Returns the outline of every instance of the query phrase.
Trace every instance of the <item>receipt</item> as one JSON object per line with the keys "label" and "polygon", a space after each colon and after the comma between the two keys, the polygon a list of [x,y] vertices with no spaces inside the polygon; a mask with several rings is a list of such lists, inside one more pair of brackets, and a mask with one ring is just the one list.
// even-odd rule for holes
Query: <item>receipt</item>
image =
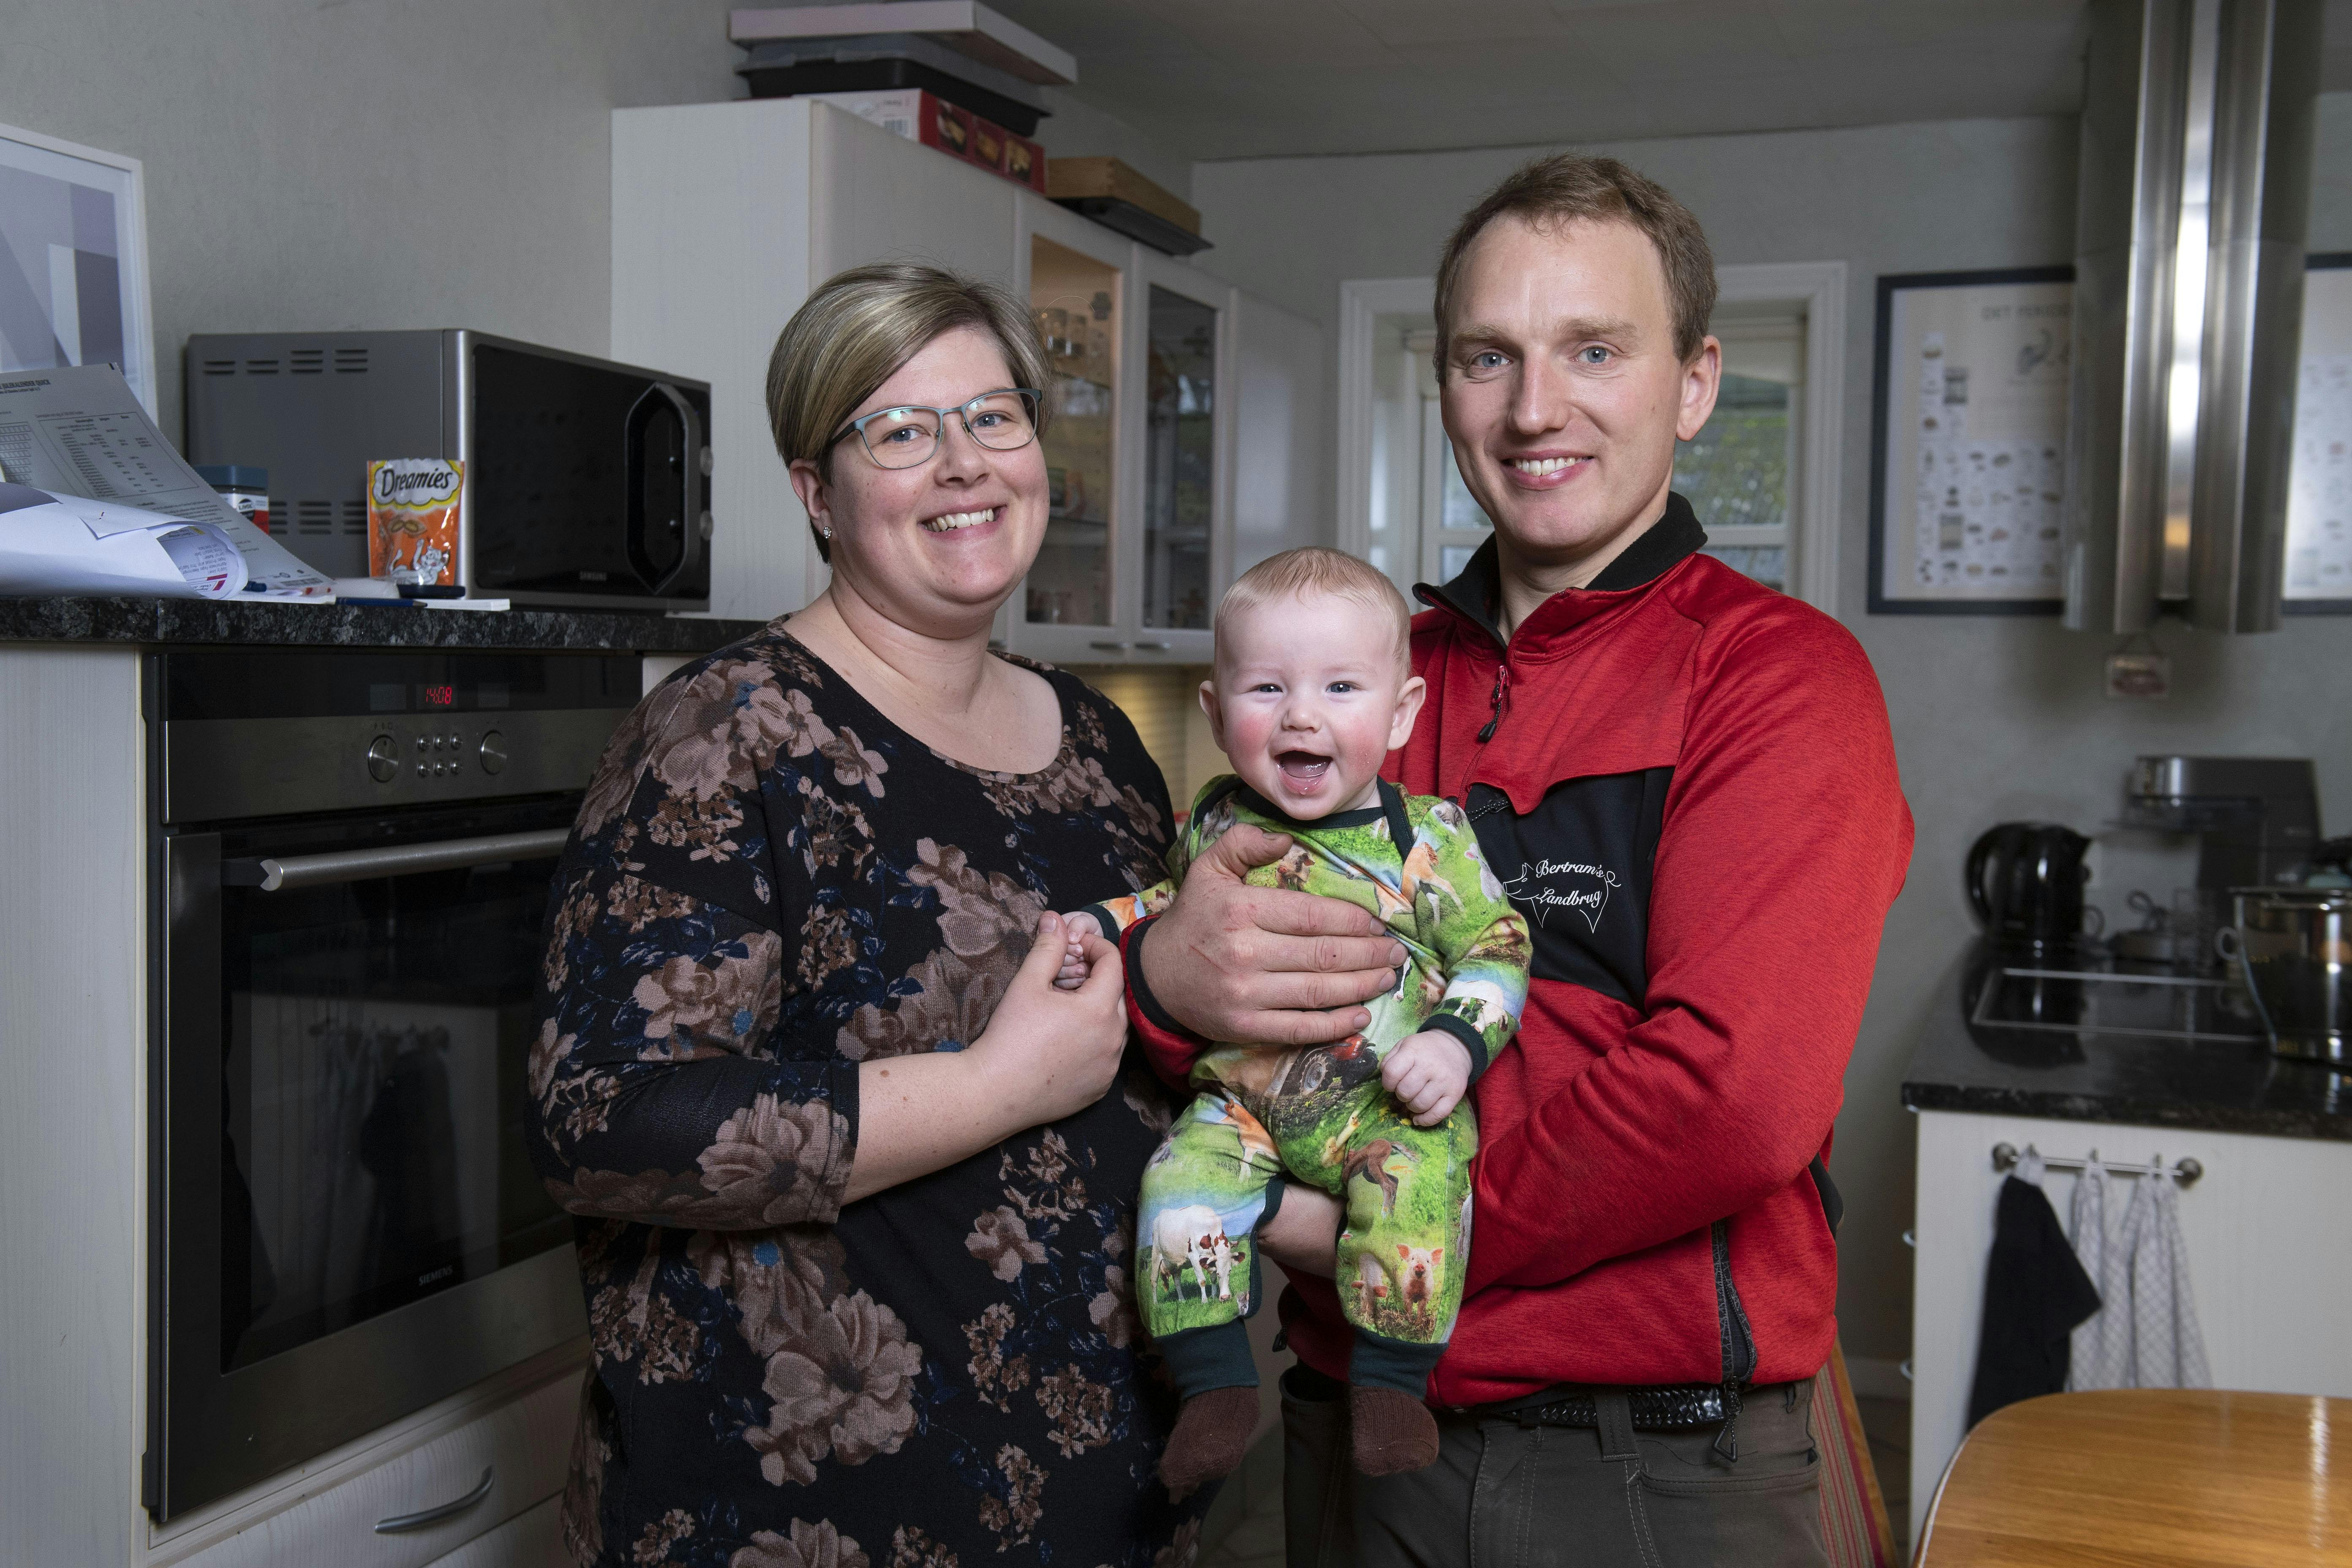
{"label": "receipt", "polygon": [[185,581],[205,597],[218,597],[236,591],[244,574],[241,558],[231,542],[209,530],[190,526],[162,532],[155,539]]}
{"label": "receipt", "polygon": [[107,517],[87,522],[100,539],[110,531],[151,531],[166,518],[202,526],[226,541],[242,559],[246,588],[274,598],[324,598],[331,594],[331,580],[310,568],[235,509],[194,472],[153,425],[120,374],[109,365],[92,365],[24,372],[0,381],[0,479],[110,504]]}

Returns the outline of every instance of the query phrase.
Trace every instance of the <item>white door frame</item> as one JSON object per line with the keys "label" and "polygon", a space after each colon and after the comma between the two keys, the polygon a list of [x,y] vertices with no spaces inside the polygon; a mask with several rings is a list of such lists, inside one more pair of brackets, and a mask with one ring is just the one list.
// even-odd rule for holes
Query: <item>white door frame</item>
{"label": "white door frame", "polygon": [[[1797,477],[1796,580],[1790,584],[1793,595],[1835,615],[1843,443],[1847,268],[1843,260],[1810,262],[1724,266],[1717,268],[1718,300],[1723,304],[1787,304],[1803,309],[1806,324],[1806,357],[1800,470]],[[1374,321],[1379,315],[1429,310],[1433,300],[1433,278],[1348,279],[1339,286],[1338,548],[1361,557],[1370,547]]]}
{"label": "white door frame", "polygon": [[1341,283],[1339,332],[1337,549],[1363,559],[1370,552],[1373,405],[1371,391],[1376,352],[1375,321],[1378,315],[1430,311],[1433,300],[1433,279],[1427,278],[1348,280]]}

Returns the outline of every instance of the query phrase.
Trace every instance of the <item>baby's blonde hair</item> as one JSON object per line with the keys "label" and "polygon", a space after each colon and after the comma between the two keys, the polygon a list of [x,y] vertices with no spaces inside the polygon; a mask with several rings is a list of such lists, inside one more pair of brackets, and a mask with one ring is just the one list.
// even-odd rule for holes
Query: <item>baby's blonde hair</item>
{"label": "baby's blonde hair", "polygon": [[1396,656],[1402,674],[1411,673],[1410,636],[1411,610],[1402,593],[1386,574],[1360,558],[1326,547],[1302,547],[1278,553],[1257,563],[1234,581],[1220,600],[1214,618],[1217,662],[1223,663],[1225,629],[1230,616],[1276,601],[1322,594],[1350,599],[1391,616]]}

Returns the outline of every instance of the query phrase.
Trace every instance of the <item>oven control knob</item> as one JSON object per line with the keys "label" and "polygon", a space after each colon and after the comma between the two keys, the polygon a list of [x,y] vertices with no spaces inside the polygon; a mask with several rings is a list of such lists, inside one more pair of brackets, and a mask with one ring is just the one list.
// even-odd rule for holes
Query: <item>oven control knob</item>
{"label": "oven control knob", "polygon": [[501,773],[507,764],[508,757],[504,737],[500,732],[494,730],[486,732],[479,745],[478,754],[482,768],[487,773],[495,774]]}
{"label": "oven control knob", "polygon": [[365,762],[371,776],[379,783],[390,783],[397,776],[399,766],[396,742],[389,733],[374,736],[365,753]]}
{"label": "oven control knob", "polygon": [[699,514],[698,531],[702,540],[709,541],[713,537],[715,531],[715,521],[712,513],[706,510]]}

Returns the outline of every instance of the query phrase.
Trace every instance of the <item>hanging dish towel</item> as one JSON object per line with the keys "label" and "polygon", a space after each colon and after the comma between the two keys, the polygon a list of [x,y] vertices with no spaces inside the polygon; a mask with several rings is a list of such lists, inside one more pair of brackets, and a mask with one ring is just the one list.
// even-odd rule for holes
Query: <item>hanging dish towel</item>
{"label": "hanging dish towel", "polygon": [[[2001,1185],[1987,1275],[1979,1354],[1969,1413],[1970,1426],[2011,1403],[2066,1389],[2072,1329],[2099,1309],[2099,1296],[2072,1249],[2043,1190],[2036,1184],[2011,1175]],[[2042,1161],[2030,1153],[2021,1168],[2038,1179]]]}
{"label": "hanging dish towel", "polygon": [[2170,1180],[2158,1173],[2141,1180],[2126,1212],[2118,1247],[2127,1258],[2130,1281],[2128,1387],[2210,1387],[2210,1379],[2178,1221],[2177,1196]]}
{"label": "hanging dish towel", "polygon": [[2070,1214],[2074,1252],[2101,1297],[2101,1310],[2073,1331],[2067,1389],[2078,1391],[2130,1387],[2131,1331],[2131,1295],[2127,1253],[2110,1240],[2106,1219],[2109,1182],[2103,1165],[2095,1159],[2087,1162],[2074,1189]]}

